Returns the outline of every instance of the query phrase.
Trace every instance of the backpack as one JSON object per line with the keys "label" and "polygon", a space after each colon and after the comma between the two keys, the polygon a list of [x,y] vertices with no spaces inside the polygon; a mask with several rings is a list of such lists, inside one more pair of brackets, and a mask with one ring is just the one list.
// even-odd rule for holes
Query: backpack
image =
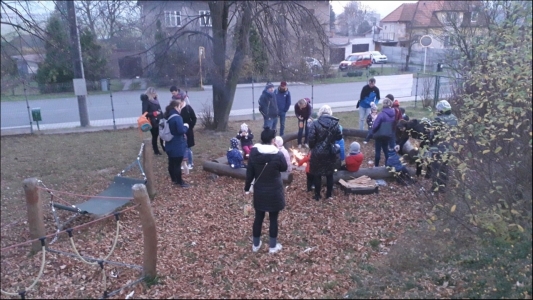
{"label": "backpack", "polygon": [[161,119],[159,122],[159,136],[163,141],[167,142],[171,141],[174,136],[171,134],[170,129],[168,122],[170,119],[176,116],[178,116],[177,114],[173,114],[167,119]]}
{"label": "backpack", "polygon": [[151,130],[152,128],[152,126],[150,120],[146,117],[147,113],[146,111],[143,115],[138,118],[138,129],[139,127],[141,138],[142,136],[142,132],[146,132]]}

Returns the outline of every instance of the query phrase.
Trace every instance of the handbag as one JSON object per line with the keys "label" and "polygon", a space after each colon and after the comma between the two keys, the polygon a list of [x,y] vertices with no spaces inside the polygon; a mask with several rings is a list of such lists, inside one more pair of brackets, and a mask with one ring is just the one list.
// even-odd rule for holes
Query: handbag
{"label": "handbag", "polygon": [[380,139],[391,138],[393,133],[392,129],[393,125],[393,122],[382,122],[380,125],[380,126],[377,131],[373,134],[373,137],[376,139]]}
{"label": "handbag", "polygon": [[250,190],[248,191],[253,193],[254,191],[253,189],[254,185],[261,176],[263,172],[268,164],[268,161],[263,168],[261,172],[257,178],[257,179],[255,178],[252,180],[251,185],[249,189]]}

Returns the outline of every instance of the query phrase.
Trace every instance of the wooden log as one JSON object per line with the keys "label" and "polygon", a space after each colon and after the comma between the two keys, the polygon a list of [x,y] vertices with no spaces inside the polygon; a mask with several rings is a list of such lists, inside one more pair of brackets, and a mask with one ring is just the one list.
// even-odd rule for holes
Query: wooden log
{"label": "wooden log", "polygon": [[[218,175],[225,176],[229,176],[234,178],[246,180],[246,168],[232,169],[227,163],[225,164],[209,161],[205,161],[203,164],[203,170],[205,171],[214,173]],[[290,184],[293,180],[293,173],[282,172],[281,175],[284,184]]]}
{"label": "wooden log", "polygon": [[157,260],[157,233],[155,221],[146,187],[144,184],[135,184],[132,188],[134,197],[133,202],[140,205],[136,208],[139,212],[143,235],[143,246],[144,250],[143,257],[143,276],[147,276],[149,278],[155,278],[157,274],[156,270]]}
{"label": "wooden log", "polygon": [[[343,128],[343,132],[342,132],[344,137],[353,137],[366,138],[368,131],[366,130],[362,130],[346,128]],[[290,147],[286,144],[289,142],[297,139],[297,132],[291,132],[293,133],[288,133],[283,136],[282,136],[284,143],[284,147],[289,148]]]}
{"label": "wooden log", "polygon": [[[23,184],[27,207],[27,216],[30,235],[30,239],[37,239],[45,236],[45,231],[43,215],[43,211],[40,194],[37,186],[38,182],[36,178],[24,179]],[[42,246],[41,241],[36,241],[32,243],[31,252],[36,253],[42,250]]]}
{"label": "wooden log", "polygon": [[143,156],[143,167],[147,180],[146,187],[149,197],[153,200],[156,194],[154,183],[153,162],[154,152],[151,146],[151,138],[142,140],[144,144],[142,158]]}
{"label": "wooden log", "polygon": [[[381,179],[393,177],[393,173],[389,172],[386,167],[376,167],[372,168],[361,168],[356,172],[351,172],[344,170],[340,170],[334,173],[334,182],[338,182],[340,178],[341,179],[347,180],[365,175],[373,179]],[[417,173],[413,169],[407,168],[412,177]],[[325,183],[325,178],[323,180]]]}

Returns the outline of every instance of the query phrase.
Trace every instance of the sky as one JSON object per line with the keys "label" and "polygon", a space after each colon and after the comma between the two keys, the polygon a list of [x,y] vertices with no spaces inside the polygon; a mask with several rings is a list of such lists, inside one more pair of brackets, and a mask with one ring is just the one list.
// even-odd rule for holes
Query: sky
{"label": "sky", "polygon": [[[382,19],[403,3],[415,3],[418,1],[360,1],[366,6],[370,7],[373,10],[380,14],[380,18]],[[332,6],[334,11],[336,15],[342,13],[344,6],[351,1],[331,1]]]}

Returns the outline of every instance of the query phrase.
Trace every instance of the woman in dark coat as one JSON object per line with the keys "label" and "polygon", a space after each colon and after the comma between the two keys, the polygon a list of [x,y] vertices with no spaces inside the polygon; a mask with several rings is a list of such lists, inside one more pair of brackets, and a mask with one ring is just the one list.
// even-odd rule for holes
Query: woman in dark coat
{"label": "woman in dark coat", "polygon": [[183,122],[189,125],[189,129],[186,133],[187,141],[187,148],[186,153],[188,161],[188,169],[192,169],[194,165],[193,162],[193,155],[191,148],[195,145],[194,134],[193,130],[195,125],[197,121],[197,117],[192,107],[186,103],[185,99],[179,99],[180,105],[178,110],[183,120]]}
{"label": "woman in dark coat", "polygon": [[[142,107],[142,113],[147,113],[147,117],[150,121],[152,127],[151,131],[152,139],[152,144],[155,155],[162,155],[158,148],[157,144],[157,140],[159,136],[159,121],[162,117],[162,110],[157,98],[157,92],[153,87],[149,87],[144,94],[141,95]],[[162,139],[159,139],[163,151],[165,151],[165,147]]]}
{"label": "woman in dark coat", "polygon": [[278,227],[278,216],[280,211],[284,209],[285,203],[283,184],[280,172],[285,172],[288,166],[284,156],[273,143],[276,135],[276,131],[266,127],[261,134],[261,138],[262,144],[255,144],[251,151],[248,164],[244,191],[248,194],[253,180],[255,180],[254,187],[253,201],[255,212],[255,217],[253,227],[253,242],[252,251],[257,252],[262,244],[260,239],[263,220],[265,216],[265,212],[269,212],[270,223],[269,232],[270,237],[269,244],[270,248],[268,253],[275,253],[282,249],[281,243],[277,243]]}
{"label": "woman in dark coat", "polygon": [[333,150],[335,146],[335,141],[342,139],[342,133],[339,124],[339,119],[332,116],[332,109],[327,105],[322,106],[317,114],[318,118],[311,125],[309,136],[309,146],[311,150],[310,167],[310,173],[314,175],[315,195],[314,199],[318,201],[321,197],[320,193],[322,180],[322,176],[326,176],[327,186],[326,198],[332,198],[333,182],[333,176],[336,160],[336,154]]}
{"label": "woman in dark coat", "polygon": [[[168,165],[168,170],[173,183],[182,187],[183,188],[187,188],[190,186],[183,181],[181,171],[181,165],[187,145],[184,136],[188,129],[188,124],[184,124],[182,117],[179,115],[178,110],[180,102],[176,100],[172,100],[166,108],[164,117],[168,120],[170,131],[173,137],[170,141],[166,142],[166,151],[169,160]],[[176,115],[174,117],[170,118],[172,115]]]}
{"label": "woman in dark coat", "polygon": [[[374,161],[375,167],[379,167],[380,155],[381,151],[383,151],[385,156],[385,163],[388,158],[388,148],[395,148],[395,138],[393,138],[393,131],[395,120],[395,111],[392,107],[392,101],[388,98],[383,99],[383,108],[374,121],[372,129],[372,133],[374,137],[375,149],[375,159]],[[384,137],[377,137],[376,133],[381,126],[386,126],[387,125],[391,127],[390,136]]]}

